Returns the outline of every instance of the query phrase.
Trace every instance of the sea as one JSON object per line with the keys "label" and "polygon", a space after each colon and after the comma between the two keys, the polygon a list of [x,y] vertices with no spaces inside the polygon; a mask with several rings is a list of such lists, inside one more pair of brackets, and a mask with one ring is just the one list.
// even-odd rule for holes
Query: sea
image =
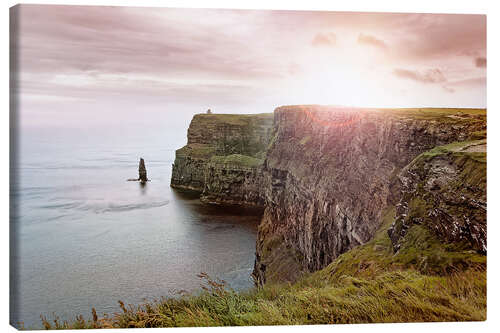
{"label": "sea", "polygon": [[[219,207],[202,204],[195,195],[170,188],[171,171],[176,149],[185,144],[186,128],[180,128],[174,141],[165,133],[144,131],[113,133],[79,130],[20,130],[15,139],[11,164],[10,213],[11,243],[10,262],[10,323],[16,327],[42,328],[41,315],[48,319],[73,320],[78,314],[90,319],[93,307],[100,316],[121,311],[117,301],[132,304],[158,300],[162,297],[178,297],[185,292],[199,293],[204,280],[197,276],[202,272],[214,279],[224,280],[228,288],[239,290],[253,288],[251,274],[255,258],[255,246],[257,227],[262,212],[242,208]],[[145,159],[149,182],[143,186],[138,182],[126,181],[138,177],[138,164],[141,157]]]}

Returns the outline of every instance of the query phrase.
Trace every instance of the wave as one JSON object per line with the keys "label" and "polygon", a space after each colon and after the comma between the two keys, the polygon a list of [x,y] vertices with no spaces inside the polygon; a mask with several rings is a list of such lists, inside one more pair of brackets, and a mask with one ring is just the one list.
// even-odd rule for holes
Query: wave
{"label": "wave", "polygon": [[69,210],[74,209],[78,209],[79,206],[81,206],[81,203],[76,202],[73,202],[69,203],[63,203],[49,204],[37,206],[40,208],[45,209],[64,209]]}
{"label": "wave", "polygon": [[38,206],[38,208],[46,209],[63,210],[67,210],[92,212],[98,214],[114,212],[122,212],[143,209],[158,208],[167,205],[169,202],[169,200],[158,201],[137,203],[129,203],[123,204],[109,203],[105,204],[99,203],[94,203],[88,204],[81,202],[71,202],[61,203],[47,204]]}
{"label": "wave", "polygon": [[120,204],[109,204],[103,207],[95,206],[89,206],[88,209],[93,211],[98,214],[102,213],[115,212],[121,212],[142,209],[147,209],[161,207],[167,205],[169,202],[169,200],[162,201],[154,202],[140,203]]}

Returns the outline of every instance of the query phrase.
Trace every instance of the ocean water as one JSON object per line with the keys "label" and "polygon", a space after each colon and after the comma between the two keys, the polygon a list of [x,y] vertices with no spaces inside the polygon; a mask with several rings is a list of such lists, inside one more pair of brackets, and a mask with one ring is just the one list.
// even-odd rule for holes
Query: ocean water
{"label": "ocean water", "polygon": [[[166,296],[176,296],[181,291],[197,292],[202,282],[196,275],[203,271],[215,278],[224,279],[231,288],[240,289],[250,288],[253,284],[250,276],[254,262],[256,233],[260,212],[234,208],[230,209],[203,205],[195,196],[170,189],[171,165],[174,159],[174,148],[183,146],[183,136],[175,142],[168,142],[163,133],[147,133],[140,136],[125,133],[103,134],[69,131],[34,132],[26,131],[20,134],[16,150],[19,157],[12,170],[11,187],[11,307],[10,322],[16,326],[22,321],[25,327],[41,327],[40,314],[52,318],[54,313],[62,319],[74,319],[79,313],[89,318],[93,306],[99,314],[119,312],[118,300],[133,304]],[[139,157],[145,158],[148,176],[152,180],[144,186],[137,182],[126,182],[127,178],[137,178]]]}

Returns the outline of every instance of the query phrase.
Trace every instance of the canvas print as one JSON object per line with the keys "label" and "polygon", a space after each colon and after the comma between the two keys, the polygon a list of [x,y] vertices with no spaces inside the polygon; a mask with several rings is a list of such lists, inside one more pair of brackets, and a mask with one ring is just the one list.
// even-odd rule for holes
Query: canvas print
{"label": "canvas print", "polygon": [[10,219],[10,324],[19,329],[99,328],[435,322],[486,320],[487,201],[486,196],[486,15],[471,14],[443,14],[160,8],[50,5],[17,5],[10,9],[11,94]]}

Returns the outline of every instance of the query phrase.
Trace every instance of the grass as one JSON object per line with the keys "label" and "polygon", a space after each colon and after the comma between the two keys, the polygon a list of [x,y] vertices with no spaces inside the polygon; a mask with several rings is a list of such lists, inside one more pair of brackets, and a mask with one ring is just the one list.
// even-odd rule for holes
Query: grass
{"label": "grass", "polygon": [[286,112],[296,112],[305,111],[322,112],[349,111],[372,112],[378,112],[403,118],[434,121],[449,123],[472,122],[484,122],[486,117],[487,111],[486,109],[469,108],[364,108],[348,107],[321,105],[287,105],[276,108],[277,111]]}
{"label": "grass", "polygon": [[190,156],[188,157],[197,158],[208,158],[214,154],[215,153],[215,149],[213,146],[204,144],[189,144],[177,150],[176,151],[176,156],[183,157]]}
{"label": "grass", "polygon": [[[485,257],[466,250],[486,251],[485,242],[480,235],[485,235],[486,221],[486,208],[480,208],[486,201],[486,184],[487,152],[468,151],[469,148],[480,147],[486,144],[486,140],[458,142],[435,148],[416,157],[405,169],[402,173],[407,175],[400,180],[411,185],[403,190],[400,204],[405,207],[392,227],[392,237],[398,247],[402,237],[403,245],[397,255],[402,257],[406,253],[417,267],[428,267],[429,273],[439,274],[444,271],[460,271],[472,266],[486,267]],[[448,239],[451,244],[443,244],[435,239],[428,230],[432,230],[444,239]],[[469,228],[471,236],[464,237],[460,232],[461,228]],[[418,251],[420,257],[419,262],[415,262],[416,255],[411,251]],[[462,200],[476,205],[464,204]],[[406,235],[405,230],[411,226]]]}
{"label": "grass", "polygon": [[486,319],[486,281],[484,272],[471,270],[448,276],[426,276],[413,271],[393,271],[381,274],[369,279],[344,275],[337,279],[315,280],[310,278],[294,285],[270,285],[247,292],[239,292],[226,288],[223,283],[208,279],[206,289],[202,294],[195,296],[184,296],[178,299],[166,299],[156,302],[126,307],[121,303],[122,312],[109,317],[95,318],[86,322],[81,318],[73,323],[44,321],[45,328],[112,328],[222,326],[321,324],[372,323],[447,321],[478,321]]}
{"label": "grass", "polygon": [[178,298],[165,298],[155,302],[144,303],[136,306],[120,304],[121,312],[100,318],[93,312],[92,320],[84,320],[81,316],[72,322],[65,322],[43,319],[44,327],[48,329],[65,328],[111,328],[197,326],[273,325],[396,322],[451,321],[478,321],[486,319],[486,257],[465,251],[441,243],[419,226],[412,228],[406,237],[405,244],[397,254],[393,253],[387,230],[394,217],[394,207],[386,211],[382,225],[373,240],[342,255],[324,269],[307,275],[294,283],[267,284],[263,287],[240,292],[227,288],[224,281],[215,280],[203,273],[198,276],[204,281],[202,293],[196,294],[185,294]]}
{"label": "grass", "polygon": [[405,116],[409,116],[417,118],[434,118],[456,116],[486,116],[486,109],[470,108],[388,108],[386,109],[378,109],[386,112]]}
{"label": "grass", "polygon": [[399,251],[394,254],[391,241],[387,232],[394,219],[395,209],[392,207],[385,212],[382,226],[371,241],[343,254],[323,270],[312,274],[327,274],[337,276],[348,275],[356,277],[372,278],[384,272],[395,270],[413,270],[425,275],[447,275],[469,269],[482,271],[486,269],[486,256],[464,249],[458,244],[446,244],[441,242],[430,232],[420,225],[415,225],[410,228]]}
{"label": "grass", "polygon": [[[438,123],[458,124],[475,123],[480,124],[485,122],[487,113],[486,109],[451,108],[402,108],[400,109],[378,109],[380,112],[402,118],[406,118],[419,120],[432,121]],[[476,136],[479,132],[475,132],[476,135],[472,135],[473,138],[480,138]]]}
{"label": "grass", "polygon": [[[421,154],[417,159],[421,156],[426,158],[433,157],[439,155],[448,153],[459,152],[473,146],[486,144],[486,139],[481,139],[479,140],[471,140],[458,142],[454,142],[447,145],[441,146],[436,147],[428,151]],[[484,154],[486,153],[481,153]]]}
{"label": "grass", "polygon": [[221,156],[212,156],[210,160],[211,163],[226,165],[228,164],[237,166],[244,167],[252,168],[260,166],[264,160],[253,157],[245,155],[237,154],[231,154],[233,155]]}
{"label": "grass", "polygon": [[374,108],[354,107],[350,107],[327,105],[308,104],[304,105],[286,105],[278,107],[277,110],[284,111],[290,111],[290,112],[306,110],[319,111],[350,110],[376,110],[391,113],[397,113],[409,115],[433,116],[436,115],[444,116],[457,115],[474,115],[485,116],[487,111],[486,109],[478,108],[435,108],[431,107],[417,108]]}
{"label": "grass", "polygon": [[259,122],[260,121],[267,122],[271,122],[271,124],[274,117],[273,113],[262,113],[258,114],[197,114],[193,117],[200,119],[202,119],[204,123],[211,122],[217,123],[217,122],[241,126],[245,126],[249,125],[253,121]]}
{"label": "grass", "polygon": [[472,132],[471,137],[472,140],[476,140],[485,139],[487,138],[487,131],[485,130],[480,130],[482,131],[478,131]]}

